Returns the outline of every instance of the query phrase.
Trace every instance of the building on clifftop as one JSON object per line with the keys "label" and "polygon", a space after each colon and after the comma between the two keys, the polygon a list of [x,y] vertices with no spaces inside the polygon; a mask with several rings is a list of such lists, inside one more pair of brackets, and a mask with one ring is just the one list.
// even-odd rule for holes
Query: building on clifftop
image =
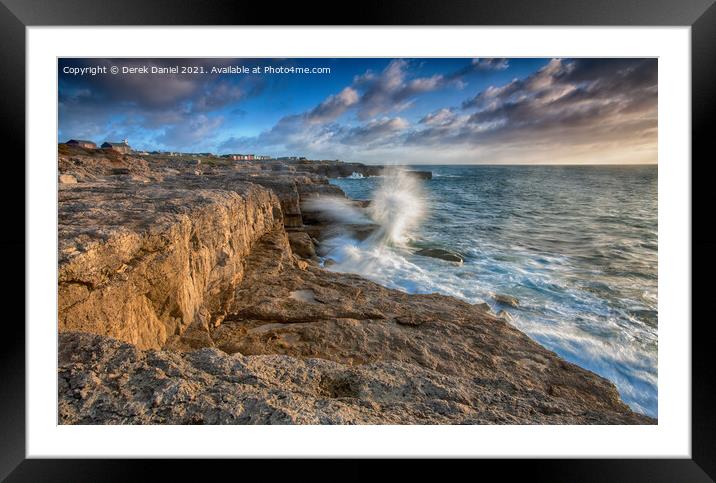
{"label": "building on clifftop", "polygon": [[70,140],[65,143],[65,144],[73,146],[77,146],[89,149],[96,149],[97,147],[95,143],[91,141],[85,140],[80,140],[70,139]]}
{"label": "building on clifftop", "polygon": [[235,161],[250,160],[248,161],[257,159],[254,154],[225,154],[221,156],[221,157],[230,159]]}
{"label": "building on clifftop", "polygon": [[105,141],[101,146],[101,148],[106,149],[111,149],[120,152],[124,154],[128,154],[131,150],[131,148],[128,143],[128,139],[125,139],[121,142],[115,142]]}

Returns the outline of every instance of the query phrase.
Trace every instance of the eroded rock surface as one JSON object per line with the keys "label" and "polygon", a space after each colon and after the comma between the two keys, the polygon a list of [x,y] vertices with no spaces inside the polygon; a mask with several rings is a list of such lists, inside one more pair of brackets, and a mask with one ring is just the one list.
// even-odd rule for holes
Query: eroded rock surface
{"label": "eroded rock surface", "polygon": [[[331,225],[301,206],[312,197],[343,195],[320,174],[355,170],[355,166],[334,168],[328,161],[311,168],[309,163],[241,167],[158,160],[133,165],[124,158],[107,161],[74,153],[74,159],[60,158],[61,173],[74,175],[79,182],[60,186],[59,369],[59,415],[61,424],[434,424],[650,424],[656,421],[630,411],[609,381],[561,359],[494,314],[486,304],[472,305],[441,295],[411,295],[377,285],[358,276],[328,272],[315,265],[315,242]],[[122,162],[128,166],[123,174],[111,174]]]}
{"label": "eroded rock surface", "polygon": [[[283,222],[277,197],[270,191],[248,183],[231,183],[231,190],[194,188],[191,181],[178,178],[159,184],[93,182],[68,185],[59,190],[59,331],[82,331],[111,336],[134,344],[141,348],[160,348],[172,335],[180,335],[195,322],[200,325],[214,323],[222,317],[233,295],[233,289],[242,278],[244,261],[255,241]],[[200,318],[202,309],[210,315],[208,321]]]}
{"label": "eroded rock surface", "polygon": [[603,408],[584,409],[565,405],[565,401],[528,391],[521,393],[509,382],[490,381],[479,378],[467,379],[396,360],[386,360],[357,365],[348,365],[321,358],[300,358],[284,355],[254,355],[228,354],[216,348],[206,348],[186,353],[153,350],[143,351],[132,345],[101,336],[71,332],[60,334],[59,387],[59,424],[560,424],[629,424],[650,422],[647,418],[615,410],[606,412]]}
{"label": "eroded rock surface", "polygon": [[426,424],[439,423],[496,424],[645,424],[653,421],[630,411],[609,381],[559,358],[481,306],[475,306],[440,295],[410,295],[382,287],[353,275],[330,273],[314,267],[298,268],[288,249],[288,239],[281,229],[266,234],[247,257],[246,270],[228,314],[219,327],[212,328],[204,349],[188,346],[166,350],[145,352],[111,339],[75,333],[62,335],[60,365],[61,421],[65,423],[185,423]]}

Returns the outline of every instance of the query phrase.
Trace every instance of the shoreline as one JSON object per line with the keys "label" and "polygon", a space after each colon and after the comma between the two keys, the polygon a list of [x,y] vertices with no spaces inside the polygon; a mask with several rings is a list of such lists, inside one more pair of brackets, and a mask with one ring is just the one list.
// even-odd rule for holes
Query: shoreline
{"label": "shoreline", "polygon": [[355,204],[323,174],[358,169],[369,173],[375,167],[331,162],[209,165],[175,160],[143,159],[127,156],[110,160],[80,152],[60,155],[60,424],[112,423],[265,424],[275,423],[396,424],[656,424],[656,420],[631,411],[621,400],[612,383],[557,356],[490,311],[446,296],[410,294],[381,286],[358,276],[325,270],[316,265],[316,243],[331,225],[305,206],[308,199],[338,195]]}

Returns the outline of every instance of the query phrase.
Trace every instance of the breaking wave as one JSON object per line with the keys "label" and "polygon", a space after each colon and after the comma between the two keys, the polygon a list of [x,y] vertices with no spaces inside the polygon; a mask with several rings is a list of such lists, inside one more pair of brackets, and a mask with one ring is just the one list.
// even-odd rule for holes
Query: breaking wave
{"label": "breaking wave", "polygon": [[[333,262],[330,269],[335,271],[357,273],[388,286],[405,290],[417,290],[417,285],[411,281],[422,270],[406,258],[411,255],[411,243],[414,239],[426,212],[424,192],[421,181],[402,169],[392,168],[383,172],[372,195],[372,201],[366,209],[360,209],[349,200],[324,198],[311,200],[310,209],[319,210],[331,219],[352,225],[364,225],[366,236],[360,240],[355,234],[355,226],[340,230],[334,229],[319,247],[319,254]],[[430,274],[424,273],[426,280]]]}
{"label": "breaking wave", "polygon": [[[333,180],[350,198],[366,200],[363,207],[349,200],[320,200],[321,209],[336,221],[353,224],[353,228],[334,232],[319,246],[319,255],[335,262],[329,270],[357,273],[380,284],[412,293],[443,293],[472,303],[487,302],[495,311],[507,310],[514,325],[557,354],[614,382],[625,402],[638,411],[656,417],[658,412],[657,383],[657,224],[656,168],[572,167],[446,167],[432,167],[434,179],[425,183],[400,170],[390,170],[381,177]],[[457,266],[447,261],[415,255],[417,248],[441,248],[465,254],[464,265]],[[495,294],[507,294],[519,298],[519,307],[504,306],[496,300]]]}

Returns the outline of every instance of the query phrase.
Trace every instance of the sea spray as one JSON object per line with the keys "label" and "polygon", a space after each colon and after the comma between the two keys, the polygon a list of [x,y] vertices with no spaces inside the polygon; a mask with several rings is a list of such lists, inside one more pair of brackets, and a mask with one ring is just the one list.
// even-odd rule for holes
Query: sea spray
{"label": "sea spray", "polygon": [[425,213],[425,200],[421,182],[418,178],[401,169],[394,168],[386,170],[380,184],[368,209],[369,216],[380,227],[368,241],[372,245],[393,245],[404,246],[411,240]]}
{"label": "sea spray", "polygon": [[[473,303],[487,302],[496,311],[506,309],[514,325],[557,354],[614,382],[625,401],[634,409],[656,417],[658,413],[658,290],[657,167],[457,166],[430,166],[434,180],[423,185],[429,201],[429,212],[418,230],[412,230],[412,247],[439,246],[466,255],[464,264],[460,266],[393,247],[367,271],[355,271],[383,285],[413,293],[442,293]],[[331,180],[350,197],[360,199],[374,198],[382,179],[370,177],[364,180]],[[493,297],[496,292],[518,297],[519,307],[498,306]],[[340,271],[350,271],[350,264],[343,264]],[[366,259],[366,251],[358,251]]]}
{"label": "sea spray", "polygon": [[426,202],[421,180],[404,170],[396,168],[389,168],[384,171],[367,210],[361,211],[344,200],[313,200],[310,208],[321,211],[323,215],[335,221],[354,224],[367,222],[376,225],[373,231],[365,240],[358,240],[348,232],[335,232],[321,243],[319,253],[335,262],[330,269],[336,271],[358,273],[375,280],[391,279],[390,287],[404,287],[415,274],[423,271],[417,266],[409,262],[405,257],[409,254],[408,243],[414,239],[415,233],[426,213]]}
{"label": "sea spray", "polygon": [[354,206],[350,200],[341,197],[333,196],[324,196],[310,199],[301,204],[305,209],[320,213],[321,218],[330,221],[346,224],[366,224],[371,222],[367,215],[361,210]]}

